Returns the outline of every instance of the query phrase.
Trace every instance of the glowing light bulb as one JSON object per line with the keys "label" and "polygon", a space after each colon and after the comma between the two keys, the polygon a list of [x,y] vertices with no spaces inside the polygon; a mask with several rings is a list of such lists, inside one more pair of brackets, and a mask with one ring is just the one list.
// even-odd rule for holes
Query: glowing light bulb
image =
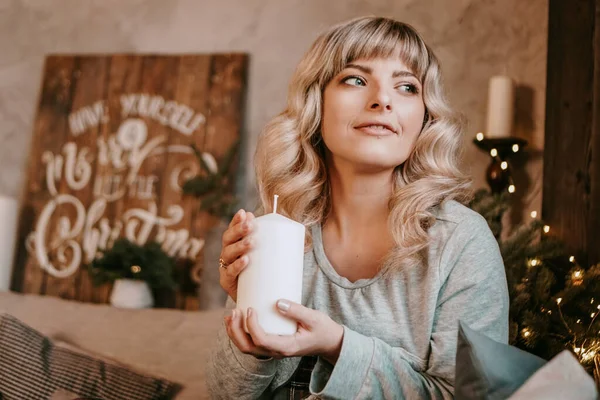
{"label": "glowing light bulb", "polygon": [[517,153],[519,150],[519,146],[518,144],[514,144],[512,147],[512,151],[515,153]]}
{"label": "glowing light bulb", "polygon": [[515,186],[511,184],[510,186],[509,184],[508,191],[510,193],[514,193],[516,189],[515,190]]}
{"label": "glowing light bulb", "polygon": [[529,265],[533,267],[534,267],[541,263],[540,262],[538,259],[533,259],[529,261]]}
{"label": "glowing light bulb", "polygon": [[496,157],[498,154],[498,153],[497,149],[493,148],[492,150],[491,148],[490,154],[492,157]]}
{"label": "glowing light bulb", "polygon": [[476,138],[478,141],[482,141],[484,138],[484,134],[480,132],[478,134],[477,132]]}
{"label": "glowing light bulb", "polygon": [[530,215],[531,215],[531,218],[537,218],[537,211],[532,211]]}
{"label": "glowing light bulb", "polygon": [[508,167],[508,163],[505,161],[504,160],[501,164],[501,168],[502,170],[506,170]]}

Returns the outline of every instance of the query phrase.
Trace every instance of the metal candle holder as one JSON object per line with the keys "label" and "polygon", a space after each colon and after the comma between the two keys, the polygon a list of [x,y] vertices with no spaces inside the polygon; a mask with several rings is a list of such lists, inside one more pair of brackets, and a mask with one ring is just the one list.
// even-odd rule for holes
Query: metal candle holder
{"label": "metal candle holder", "polygon": [[521,138],[514,137],[488,138],[479,133],[473,141],[477,147],[486,152],[491,156],[491,162],[486,171],[486,179],[492,193],[500,193],[507,190],[511,193],[515,191],[511,173],[511,169],[509,161],[511,157],[518,153],[527,145],[527,141]]}

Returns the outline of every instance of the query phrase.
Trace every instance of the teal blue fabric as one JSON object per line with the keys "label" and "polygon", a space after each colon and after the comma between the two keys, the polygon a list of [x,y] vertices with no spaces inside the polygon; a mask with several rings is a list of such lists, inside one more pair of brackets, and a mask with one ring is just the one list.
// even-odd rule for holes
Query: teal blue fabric
{"label": "teal blue fabric", "polygon": [[547,362],[539,357],[512,346],[500,343],[472,329],[465,323],[461,321],[459,323],[455,378],[455,399],[460,400],[487,400],[506,399],[511,395],[531,376]]}

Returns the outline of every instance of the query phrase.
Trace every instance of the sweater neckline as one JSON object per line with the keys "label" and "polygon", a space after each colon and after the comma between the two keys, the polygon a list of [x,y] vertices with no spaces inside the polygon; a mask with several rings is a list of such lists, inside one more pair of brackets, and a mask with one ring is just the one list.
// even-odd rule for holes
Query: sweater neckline
{"label": "sweater neckline", "polygon": [[363,288],[372,284],[379,280],[383,275],[383,269],[380,269],[374,277],[370,278],[365,278],[359,279],[353,282],[343,276],[339,275],[327,257],[324,248],[322,233],[322,227],[320,223],[318,223],[312,226],[313,249],[318,266],[328,278],[331,281],[341,287],[348,289],[356,289]]}

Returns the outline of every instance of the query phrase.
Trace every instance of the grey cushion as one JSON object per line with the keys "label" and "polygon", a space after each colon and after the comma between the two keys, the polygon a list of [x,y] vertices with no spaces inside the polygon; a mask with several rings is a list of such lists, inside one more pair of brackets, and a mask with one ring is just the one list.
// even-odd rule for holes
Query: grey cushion
{"label": "grey cushion", "polygon": [[181,389],[181,385],[162,379],[141,374],[121,366],[102,361],[55,345],[50,339],[9,314],[1,314],[0,319],[0,391],[2,400],[41,399],[48,399],[60,389],[77,394],[80,398],[110,400],[166,400],[173,399]]}
{"label": "grey cushion", "polygon": [[598,398],[598,395],[595,382],[569,350],[564,350],[554,357],[522,385],[510,398],[510,400],[561,400],[565,399],[594,400]]}
{"label": "grey cushion", "polygon": [[497,342],[469,327],[461,321],[459,327],[456,360],[455,385],[455,398],[459,400],[476,399],[487,400],[506,399],[512,394],[531,376],[547,362],[539,357],[509,345]]}

